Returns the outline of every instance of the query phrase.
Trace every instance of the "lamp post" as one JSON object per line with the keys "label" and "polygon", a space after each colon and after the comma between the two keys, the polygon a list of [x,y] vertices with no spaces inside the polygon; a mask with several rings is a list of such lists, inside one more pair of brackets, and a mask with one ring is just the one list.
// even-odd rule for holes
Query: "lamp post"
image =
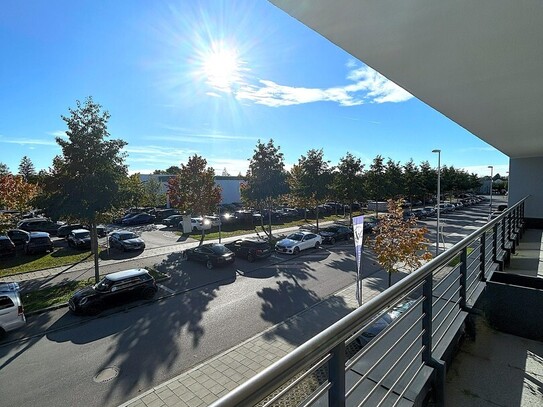
{"label": "lamp post", "polygon": [[492,213],[492,207],[493,189],[493,166],[488,166],[491,170],[490,188],[490,204],[489,211],[491,215]]}
{"label": "lamp post", "polygon": [[435,149],[431,151],[433,152],[431,153],[437,153],[438,155],[438,167],[437,171],[438,175],[437,182],[437,215],[436,236],[436,257],[438,256],[439,252],[439,238],[440,216],[440,156],[441,150],[439,149]]}

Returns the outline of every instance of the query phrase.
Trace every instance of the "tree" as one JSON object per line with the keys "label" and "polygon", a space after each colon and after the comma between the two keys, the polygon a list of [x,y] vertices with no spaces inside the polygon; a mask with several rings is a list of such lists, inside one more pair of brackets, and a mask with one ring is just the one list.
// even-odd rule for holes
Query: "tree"
{"label": "tree", "polygon": [[227,171],[226,167],[225,167],[222,172],[222,176],[230,176],[229,172]]}
{"label": "tree", "polygon": [[[169,178],[168,185],[168,194],[172,205],[181,210],[193,214],[203,216],[214,212],[221,200],[221,187],[215,184],[215,173],[213,167],[207,167],[207,161],[203,158],[195,154],[194,156],[190,157],[187,164],[181,164],[180,168],[180,172],[177,176]],[[200,243],[202,245],[205,234],[203,227]]]}
{"label": "tree", "polygon": [[150,177],[147,181],[143,183],[143,196],[142,205],[155,207],[163,205],[166,203],[166,196],[162,189],[162,183],[158,178],[154,177]]}
{"label": "tree", "polygon": [[[382,156],[378,155],[374,159],[369,169],[366,173],[366,187],[368,191],[368,195],[377,203],[381,200],[385,199],[386,195],[385,170],[384,161]],[[376,216],[378,216],[378,205],[376,204]]]}
{"label": "tree", "polygon": [[323,150],[312,149],[308,151],[307,156],[302,155],[291,171],[290,182],[291,192],[297,200],[308,204],[315,207],[316,211],[316,226],[318,232],[319,226],[319,210],[318,205],[326,198],[330,195],[332,183],[332,170],[329,166],[329,161],[325,161],[323,157]]}
{"label": "tree", "polygon": [[398,199],[403,195],[404,189],[402,167],[399,162],[396,162],[389,158],[386,164],[385,169],[385,174],[386,196],[394,199]]}
{"label": "tree", "polygon": [[421,183],[420,174],[417,167],[411,158],[403,167],[403,192],[408,199],[412,205],[413,199],[416,195],[420,195],[421,190],[422,186]]}
{"label": "tree", "polygon": [[22,175],[27,182],[32,181],[33,179],[36,175],[36,171],[34,165],[31,160],[30,158],[25,155],[22,158],[18,168],[19,170],[19,174]]}
{"label": "tree", "polygon": [[2,176],[11,174],[11,173],[8,166],[4,163],[0,162],[0,177]]}
{"label": "tree", "polygon": [[[7,175],[0,176],[0,207],[4,207],[6,209],[16,210],[20,212],[25,212],[32,209],[32,202],[40,190],[36,184],[26,182],[22,176],[9,174]],[[9,223],[11,215],[0,214],[0,228],[9,226]]]}
{"label": "tree", "polygon": [[101,112],[101,106],[93,101],[92,97],[88,97],[83,104],[77,100],[75,109],[69,108],[69,116],[61,116],[67,125],[67,139],[57,137],[56,141],[62,149],[62,156],[55,157],[50,175],[45,178],[44,192],[39,199],[51,216],[75,219],[90,224],[95,267],[95,280],[99,280],[98,255],[98,244],[96,230],[96,224],[103,220],[103,216],[123,203],[118,197],[123,181],[127,176],[127,170],[124,160],[126,155],[120,151],[127,143],[119,139],[105,140],[110,136],[106,126],[111,115],[106,111]]}
{"label": "tree", "polygon": [[388,273],[388,285],[390,288],[392,281],[392,273],[400,271],[397,269],[402,266],[415,269],[421,266],[423,261],[431,260],[432,256],[428,250],[426,244],[429,240],[424,235],[429,231],[424,227],[418,229],[415,217],[407,220],[403,220],[403,210],[401,204],[401,200],[388,200],[388,212],[387,216],[382,217],[377,229],[376,236],[371,245],[377,257],[379,263]]}
{"label": "tree", "polygon": [[[362,200],[363,186],[362,171],[364,167],[359,158],[354,157],[351,153],[347,153],[344,157],[341,158],[334,173],[333,188],[336,197],[343,203],[348,203],[352,208],[352,204],[357,200]],[[350,221],[352,224],[352,210],[350,212]]]}
{"label": "tree", "polygon": [[287,175],[285,168],[283,155],[280,151],[280,147],[274,145],[273,139],[270,139],[266,145],[259,140],[250,161],[242,191],[242,197],[246,202],[250,202],[261,208],[266,207],[268,211],[268,236],[272,237],[271,224],[271,216],[274,203],[281,196],[288,192]]}
{"label": "tree", "polygon": [[123,179],[120,184],[118,197],[120,201],[122,201],[124,207],[133,207],[144,206],[145,194],[144,186],[140,179],[140,173],[136,173],[124,178]]}

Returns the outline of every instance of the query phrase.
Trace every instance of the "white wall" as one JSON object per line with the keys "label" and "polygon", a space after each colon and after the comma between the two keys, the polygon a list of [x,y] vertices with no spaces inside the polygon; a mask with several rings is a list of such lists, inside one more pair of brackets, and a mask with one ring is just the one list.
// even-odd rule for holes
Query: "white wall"
{"label": "white wall", "polygon": [[530,218],[543,219],[543,157],[534,157],[530,158],[522,158],[510,159],[509,181],[509,204],[512,204],[529,195],[530,196],[526,202],[525,207],[525,217]]}

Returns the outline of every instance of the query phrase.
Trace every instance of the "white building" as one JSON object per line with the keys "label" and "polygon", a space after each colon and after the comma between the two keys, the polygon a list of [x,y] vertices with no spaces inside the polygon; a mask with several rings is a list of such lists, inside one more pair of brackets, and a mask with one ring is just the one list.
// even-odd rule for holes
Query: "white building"
{"label": "white building", "polygon": [[[215,176],[215,181],[216,185],[220,186],[222,190],[222,195],[221,204],[228,204],[241,201],[241,196],[240,187],[245,178],[237,176]],[[166,174],[140,174],[140,180],[144,183],[153,178],[159,180],[161,184],[161,192],[166,195],[167,191],[168,180],[176,175]]]}

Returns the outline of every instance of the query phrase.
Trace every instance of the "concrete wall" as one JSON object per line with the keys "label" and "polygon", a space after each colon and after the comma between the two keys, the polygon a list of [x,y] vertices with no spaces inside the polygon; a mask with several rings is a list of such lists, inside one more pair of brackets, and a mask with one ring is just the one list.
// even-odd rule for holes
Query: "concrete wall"
{"label": "concrete wall", "polygon": [[525,205],[525,217],[527,218],[543,220],[543,157],[532,157],[530,158],[514,158],[510,159],[509,181],[509,204],[512,204],[529,195],[530,196]]}

